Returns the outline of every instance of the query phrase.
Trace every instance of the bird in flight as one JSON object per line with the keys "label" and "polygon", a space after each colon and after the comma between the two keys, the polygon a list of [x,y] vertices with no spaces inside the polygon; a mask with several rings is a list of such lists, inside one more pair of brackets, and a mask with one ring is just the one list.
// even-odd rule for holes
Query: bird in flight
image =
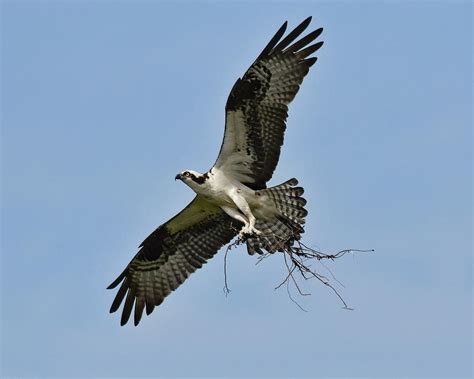
{"label": "bird in flight", "polygon": [[111,313],[116,312],[124,301],[120,325],[127,324],[133,310],[135,326],[139,324],[144,310],[149,315],[173,291],[237,235],[246,243],[248,254],[280,251],[300,239],[307,212],[304,207],[307,201],[301,197],[304,191],[296,179],[291,179],[282,184],[267,188],[267,183],[271,178],[278,162],[286,125],[288,105],[295,97],[304,78],[318,57],[309,57],[323,45],[323,41],[313,43],[322,33],[322,27],[299,39],[311,21],[309,17],[283,38],[287,27],[287,21],[283,24],[243,76],[236,81],[228,97],[225,108],[225,133],[218,157],[212,168],[204,174],[191,170],[182,171],[174,178],[185,183],[196,193],[195,198],[178,214],[160,226],[143,241],[138,252],[125,269],[108,288],[120,287],[110,308]]}

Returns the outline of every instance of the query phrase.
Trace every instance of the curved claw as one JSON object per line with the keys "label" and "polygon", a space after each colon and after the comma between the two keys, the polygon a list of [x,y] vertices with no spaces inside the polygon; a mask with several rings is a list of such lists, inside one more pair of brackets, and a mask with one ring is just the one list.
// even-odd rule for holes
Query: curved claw
{"label": "curved claw", "polygon": [[239,237],[243,239],[245,239],[250,237],[253,235],[258,235],[262,234],[262,232],[254,227],[248,226],[244,226],[239,233]]}

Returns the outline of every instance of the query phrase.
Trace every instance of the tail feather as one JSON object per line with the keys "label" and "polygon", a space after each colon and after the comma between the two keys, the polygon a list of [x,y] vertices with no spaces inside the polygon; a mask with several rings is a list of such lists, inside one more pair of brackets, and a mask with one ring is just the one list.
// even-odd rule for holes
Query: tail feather
{"label": "tail feather", "polygon": [[257,219],[255,227],[262,232],[262,234],[248,238],[247,243],[247,249],[249,254],[263,254],[263,250],[272,253],[278,251],[284,251],[287,246],[291,246],[295,241],[300,239],[301,235],[304,231],[303,226],[308,213],[304,207],[307,201],[301,197],[304,192],[303,187],[297,187],[298,181],[294,178],[277,186],[258,191],[270,198],[278,212],[277,216],[269,220],[265,220]]}

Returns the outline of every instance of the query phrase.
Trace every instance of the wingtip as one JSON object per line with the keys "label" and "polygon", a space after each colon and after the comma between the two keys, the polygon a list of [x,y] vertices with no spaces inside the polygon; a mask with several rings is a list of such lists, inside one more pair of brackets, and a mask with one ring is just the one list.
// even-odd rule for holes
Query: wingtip
{"label": "wingtip", "polygon": [[120,284],[126,276],[127,274],[127,267],[107,288],[108,289],[113,289],[119,285],[117,284]]}
{"label": "wingtip", "polygon": [[286,182],[291,186],[295,186],[299,184],[297,183],[299,183],[297,179],[293,177],[293,178],[290,179]]}
{"label": "wingtip", "polygon": [[135,302],[134,320],[134,324],[136,327],[139,323],[141,319],[143,314],[143,310],[145,305],[145,300],[142,298],[137,298]]}
{"label": "wingtip", "polygon": [[153,311],[155,307],[156,306],[152,303],[148,302],[146,304],[146,308],[145,308],[147,316],[151,314]]}
{"label": "wingtip", "polygon": [[309,16],[300,23],[295,29],[301,29],[301,33],[302,32],[308,27],[312,20],[312,16]]}
{"label": "wingtip", "polygon": [[123,326],[126,324],[127,324],[128,320],[129,320],[130,314],[122,313],[121,322],[120,320],[120,325]]}
{"label": "wingtip", "polygon": [[277,33],[278,35],[279,33],[283,34],[285,33],[288,26],[288,22],[286,19],[284,22],[278,30]]}
{"label": "wingtip", "polygon": [[307,67],[312,67],[316,62],[318,58],[319,57],[312,57],[305,60],[306,64],[307,62]]}
{"label": "wingtip", "polygon": [[118,277],[110,284],[105,288],[108,290],[113,289],[121,282],[122,278],[120,278],[120,276]]}
{"label": "wingtip", "polygon": [[301,28],[301,32],[303,32],[308,27],[311,22],[312,18],[312,16],[309,16],[300,23],[296,28],[296,29]]}
{"label": "wingtip", "polygon": [[279,37],[280,39],[282,35],[283,36],[286,31],[288,27],[288,22],[289,21],[285,20],[281,27],[279,29],[277,33],[281,33],[280,37]]}

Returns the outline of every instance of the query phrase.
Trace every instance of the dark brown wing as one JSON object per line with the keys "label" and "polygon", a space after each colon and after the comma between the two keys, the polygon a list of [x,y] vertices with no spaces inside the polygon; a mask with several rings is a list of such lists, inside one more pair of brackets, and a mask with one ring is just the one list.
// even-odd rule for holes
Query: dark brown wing
{"label": "dark brown wing", "polygon": [[229,242],[237,233],[241,225],[226,214],[218,207],[209,203],[198,195],[185,209],[176,216],[156,229],[140,246],[140,250],[123,272],[107,289],[112,289],[122,283],[109,311],[114,313],[125,299],[121,320],[121,325],[127,324],[134,306],[134,324],[138,326],[145,306],[147,315],[151,313],[156,305],[161,304],[165,297],[185,281],[188,276],[214,256],[221,247]]}
{"label": "dark brown wing", "polygon": [[283,143],[288,109],[288,105],[295,97],[303,80],[309,69],[316,61],[316,57],[307,58],[322,46],[323,42],[312,43],[322,32],[322,28],[315,30],[293,44],[310,23],[310,16],[280,41],[286,31],[286,21],[242,78],[239,78],[232,89],[226,104],[226,122],[224,138],[215,166],[253,189],[261,189],[266,187],[266,182],[271,178],[279,159],[280,149]]}

